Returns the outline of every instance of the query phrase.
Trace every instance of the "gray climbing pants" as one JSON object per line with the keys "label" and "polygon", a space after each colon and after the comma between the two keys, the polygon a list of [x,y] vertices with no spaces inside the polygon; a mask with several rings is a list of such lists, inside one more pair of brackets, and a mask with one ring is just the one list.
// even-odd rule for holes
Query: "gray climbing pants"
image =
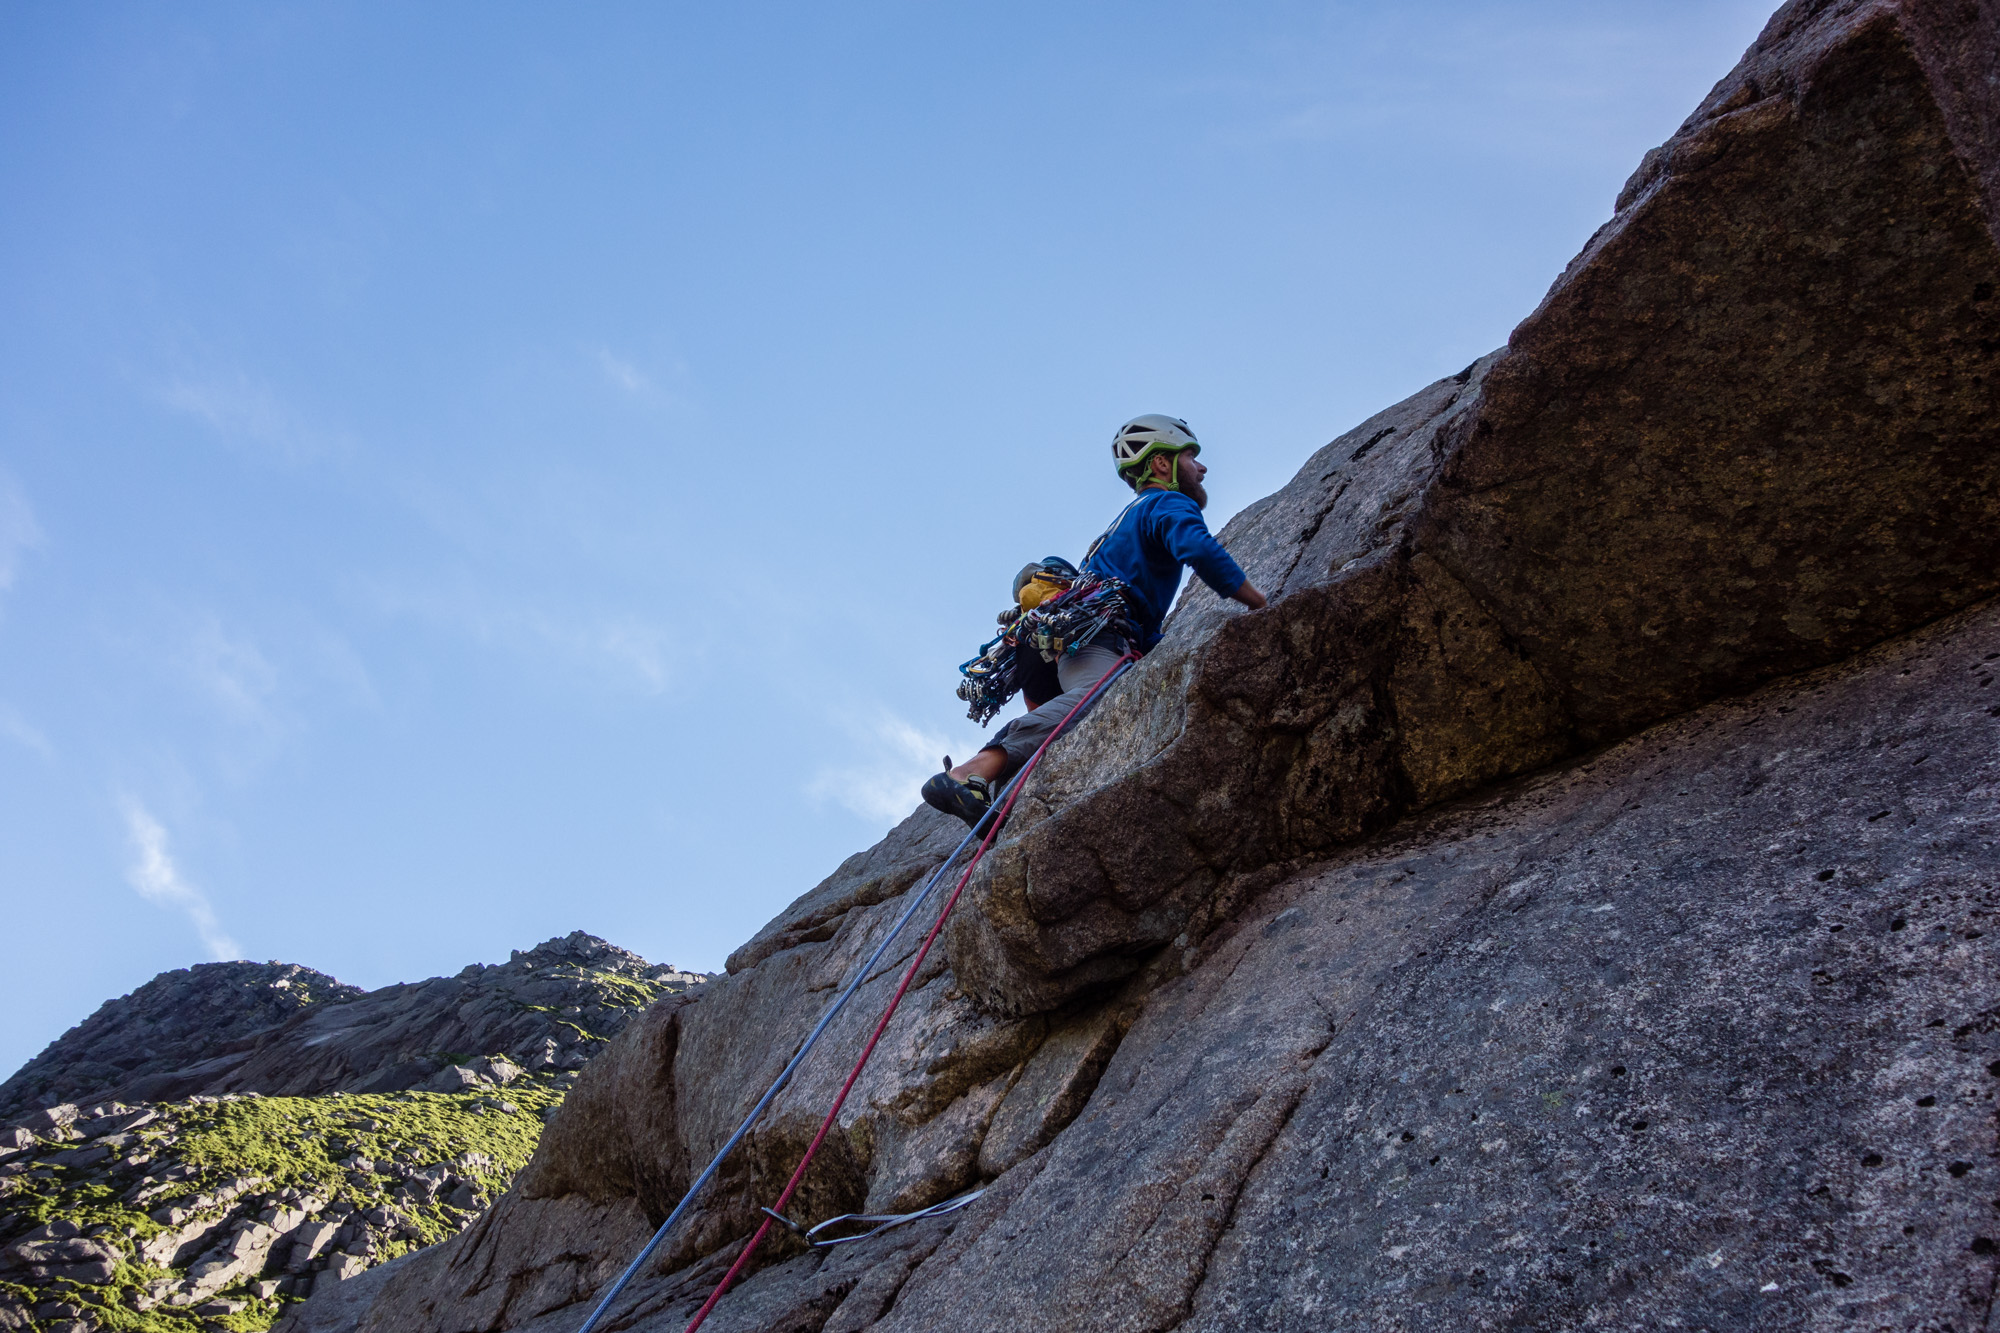
{"label": "gray climbing pants", "polygon": [[1000,777],[1007,778],[1024,765],[1049,735],[1090,691],[1118,662],[1124,651],[1122,642],[1111,647],[1094,643],[1072,656],[1061,659],[1056,665],[1062,694],[1002,726],[981,749],[997,749],[1006,753],[1007,765]]}

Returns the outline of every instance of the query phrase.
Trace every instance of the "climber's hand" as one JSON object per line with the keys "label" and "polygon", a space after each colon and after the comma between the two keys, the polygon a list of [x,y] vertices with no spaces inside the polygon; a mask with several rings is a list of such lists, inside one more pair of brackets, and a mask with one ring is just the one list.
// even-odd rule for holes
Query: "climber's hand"
{"label": "climber's hand", "polygon": [[1267,605],[1267,598],[1252,584],[1247,580],[1231,595],[1232,599],[1253,610],[1262,609]]}

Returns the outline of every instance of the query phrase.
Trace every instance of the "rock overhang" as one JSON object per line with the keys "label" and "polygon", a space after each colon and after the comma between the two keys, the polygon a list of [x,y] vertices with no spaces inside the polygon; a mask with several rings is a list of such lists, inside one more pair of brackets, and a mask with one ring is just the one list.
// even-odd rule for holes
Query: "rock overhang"
{"label": "rock overhang", "polygon": [[2000,587],[2000,297],[1988,141],[1977,136],[1993,37],[1951,28],[1941,5],[1789,5],[1739,69],[1641,170],[1608,222],[1501,351],[1428,388],[1322,450],[1284,491],[1239,515],[1222,536],[1280,596],[1265,613],[1238,614],[1192,589],[1165,643],[1082,734],[1053,752],[948,938],[955,973],[986,1006],[1018,1014],[1060,1005],[1129,974],[1165,944],[1226,918],[1247,878],[1383,827],[1395,818],[1783,674],[1818,666],[1966,605]]}

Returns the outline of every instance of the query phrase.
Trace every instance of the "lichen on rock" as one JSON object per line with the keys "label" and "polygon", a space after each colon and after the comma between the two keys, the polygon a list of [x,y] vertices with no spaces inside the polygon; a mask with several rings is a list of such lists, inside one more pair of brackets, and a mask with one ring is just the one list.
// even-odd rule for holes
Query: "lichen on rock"
{"label": "lichen on rock", "polygon": [[88,1326],[111,1329],[193,1330],[220,1316],[225,1328],[262,1329],[276,1316],[281,1302],[459,1232],[525,1164],[566,1080],[523,1080],[495,1096],[493,1091],[304,1097],[209,1097],[135,1107],[112,1103],[81,1112],[48,1134],[11,1147],[0,1164],[0,1290],[22,1311],[69,1304]]}

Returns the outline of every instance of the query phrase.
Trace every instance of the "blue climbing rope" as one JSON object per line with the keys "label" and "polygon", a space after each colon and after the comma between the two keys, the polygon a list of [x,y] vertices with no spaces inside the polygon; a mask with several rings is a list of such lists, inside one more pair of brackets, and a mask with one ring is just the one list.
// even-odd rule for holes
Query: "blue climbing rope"
{"label": "blue climbing rope", "polygon": [[[1036,767],[1031,761],[992,800],[987,811],[933,873],[846,988],[833,1001],[798,1050],[734,1132],[700,1174],[640,1252],[615,1281],[577,1332],[592,1333],[617,1297],[642,1268],[786,1084],[837,1015],[862,986],[895,939],[924,904],[960,854],[979,837],[1003,808],[1003,801]],[[1038,760],[1042,751],[1099,700],[1110,685],[1137,657],[1129,656],[1121,660],[1052,732],[1034,757]]]}

